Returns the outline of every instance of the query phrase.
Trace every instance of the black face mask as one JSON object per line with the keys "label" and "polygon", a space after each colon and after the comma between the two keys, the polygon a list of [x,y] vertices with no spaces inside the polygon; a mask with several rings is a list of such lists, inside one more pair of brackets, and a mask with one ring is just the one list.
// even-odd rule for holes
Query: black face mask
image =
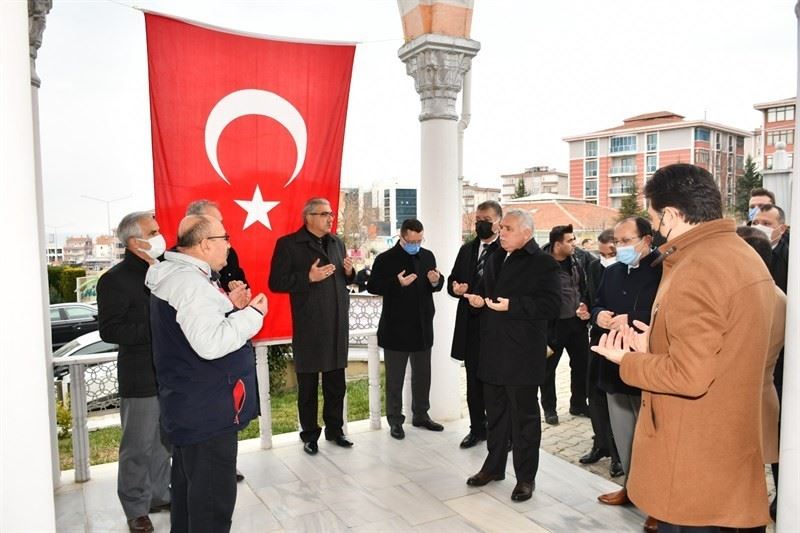
{"label": "black face mask", "polygon": [[475,225],[475,230],[478,237],[482,240],[488,239],[494,235],[493,228],[493,223],[488,221],[477,221]]}

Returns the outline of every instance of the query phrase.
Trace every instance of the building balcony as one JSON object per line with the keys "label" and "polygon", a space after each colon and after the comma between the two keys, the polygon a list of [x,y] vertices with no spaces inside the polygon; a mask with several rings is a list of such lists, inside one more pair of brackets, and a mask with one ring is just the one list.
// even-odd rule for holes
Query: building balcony
{"label": "building balcony", "polygon": [[637,171],[637,165],[615,165],[610,167],[608,176],[621,176],[636,175]]}
{"label": "building balcony", "polygon": [[633,192],[634,188],[633,184],[623,184],[621,185],[612,185],[609,189],[609,196],[622,196],[627,195]]}

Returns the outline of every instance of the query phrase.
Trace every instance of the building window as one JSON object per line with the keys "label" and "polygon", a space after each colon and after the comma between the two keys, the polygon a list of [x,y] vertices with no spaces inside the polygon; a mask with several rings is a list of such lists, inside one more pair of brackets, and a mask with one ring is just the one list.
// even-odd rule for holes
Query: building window
{"label": "building window", "polygon": [[732,173],[733,171],[733,165],[734,161],[733,157],[729,155],[727,158],[727,169],[728,173]]}
{"label": "building window", "polygon": [[794,120],[795,116],[795,106],[791,105],[789,106],[783,106],[779,107],[771,108],[767,110],[767,122],[776,122],[790,120]]}
{"label": "building window", "polygon": [[699,149],[695,151],[695,164],[700,165],[704,165],[708,166],[710,162],[710,156],[708,150],[701,150]]}
{"label": "building window", "polygon": [[715,132],[715,146],[716,150],[720,150],[721,148],[721,133],[719,132]]}
{"label": "building window", "polygon": [[586,180],[585,183],[584,198],[593,198],[597,197],[597,180]]}
{"label": "building window", "polygon": [[647,151],[650,152],[656,151],[658,146],[658,133],[648,133],[646,137],[646,141]]}
{"label": "building window", "polygon": [[592,140],[590,141],[585,141],[585,157],[589,158],[590,157],[597,157],[597,152],[598,140]]}
{"label": "building window", "polygon": [[736,169],[739,170],[743,170],[744,168],[744,157],[742,156],[736,156]]}
{"label": "building window", "polygon": [[636,135],[631,135],[627,136],[611,137],[610,153],[619,153],[636,151]]}
{"label": "building window", "polygon": [[597,177],[598,173],[598,164],[597,160],[587,160],[584,164],[584,176],[588,178],[589,177]]}
{"label": "building window", "polygon": [[794,145],[794,130],[780,130],[778,131],[772,131],[767,133],[767,146],[775,146],[779,142],[783,142],[787,145]]}
{"label": "building window", "polygon": [[773,157],[772,155],[768,155],[767,157],[766,155],[766,168],[767,170],[771,170],[773,165]]}
{"label": "building window", "polygon": [[745,139],[741,136],[737,136],[736,139],[736,147],[739,148],[743,148]]}
{"label": "building window", "polygon": [[657,155],[646,155],[646,173],[654,173],[657,169],[657,164],[658,166],[657,159],[658,159]]}
{"label": "building window", "polygon": [[695,128],[695,141],[701,141],[710,142],[710,131],[705,128]]}
{"label": "building window", "polygon": [[728,150],[729,152],[733,152],[734,144],[733,146],[734,136],[732,135],[728,135]]}

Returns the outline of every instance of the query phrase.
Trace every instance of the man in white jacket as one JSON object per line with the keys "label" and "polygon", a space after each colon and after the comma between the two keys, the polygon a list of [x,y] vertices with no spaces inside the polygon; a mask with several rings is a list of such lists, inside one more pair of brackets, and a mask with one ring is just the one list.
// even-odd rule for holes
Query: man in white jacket
{"label": "man in white jacket", "polygon": [[219,220],[201,214],[183,218],[179,226],[177,252],[166,252],[164,261],[148,269],[146,284],[151,291],[150,312],[154,366],[158,383],[162,424],[173,446],[171,526],[173,532],[229,531],[236,498],[236,478],[237,432],[245,427],[257,414],[253,347],[248,340],[260,330],[267,307],[267,299],[262,293],[251,299],[246,288],[240,298],[229,298],[216,282],[213,275],[225,266],[229,247],[229,238]]}

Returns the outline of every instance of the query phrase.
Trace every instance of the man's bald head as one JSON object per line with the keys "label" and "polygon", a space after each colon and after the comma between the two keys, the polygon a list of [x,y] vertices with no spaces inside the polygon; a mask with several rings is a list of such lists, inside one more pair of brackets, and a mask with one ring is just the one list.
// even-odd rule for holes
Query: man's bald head
{"label": "man's bald head", "polygon": [[221,226],[220,222],[208,215],[188,215],[180,221],[178,229],[178,239],[177,246],[182,249],[191,248],[198,245],[204,239],[211,235],[214,230],[214,222]]}

